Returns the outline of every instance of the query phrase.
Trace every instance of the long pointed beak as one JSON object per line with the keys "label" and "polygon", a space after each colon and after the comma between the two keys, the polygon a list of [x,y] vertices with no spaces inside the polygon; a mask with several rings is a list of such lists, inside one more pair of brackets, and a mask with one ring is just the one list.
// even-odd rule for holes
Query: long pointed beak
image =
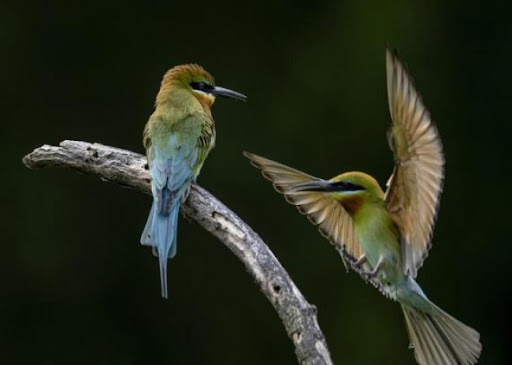
{"label": "long pointed beak", "polygon": [[333,188],[333,187],[329,181],[323,180],[314,180],[306,182],[294,186],[290,189],[295,192],[316,191],[326,192],[335,190]]}
{"label": "long pointed beak", "polygon": [[246,101],[247,97],[244,95],[235,91],[229,89],[216,86],[215,86],[213,90],[211,92],[212,94],[226,97],[231,98],[237,99],[242,101]]}

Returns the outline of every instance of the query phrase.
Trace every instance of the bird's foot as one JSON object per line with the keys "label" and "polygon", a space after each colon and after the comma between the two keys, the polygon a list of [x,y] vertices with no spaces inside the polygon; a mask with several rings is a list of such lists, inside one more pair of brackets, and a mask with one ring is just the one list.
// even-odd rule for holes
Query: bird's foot
{"label": "bird's foot", "polygon": [[361,267],[367,260],[366,256],[367,255],[363,254],[352,264],[357,268],[361,268]]}
{"label": "bird's foot", "polygon": [[380,258],[375,267],[370,271],[365,273],[367,277],[367,278],[371,279],[375,278],[378,274],[381,268],[383,263],[383,259],[381,258]]}

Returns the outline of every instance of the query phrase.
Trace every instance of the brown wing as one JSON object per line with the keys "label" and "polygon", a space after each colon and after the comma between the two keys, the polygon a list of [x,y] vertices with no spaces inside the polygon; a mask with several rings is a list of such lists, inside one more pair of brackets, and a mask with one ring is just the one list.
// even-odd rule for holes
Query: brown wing
{"label": "brown wing", "polygon": [[438,131],[406,71],[396,56],[387,50],[387,81],[389,105],[392,121],[392,126],[390,132],[390,144],[395,156],[395,166],[394,171],[387,184],[386,201],[388,210],[400,230],[402,237],[403,268],[405,273],[410,273],[414,278],[426,257],[431,246],[431,239],[440,197],[444,175],[444,158],[441,140]]}
{"label": "brown wing", "polygon": [[262,170],[263,176],[272,182],[276,190],[284,195],[286,200],[291,204],[295,205],[300,212],[306,215],[313,224],[317,225],[321,233],[334,245],[340,248],[341,252],[348,261],[352,262],[361,256],[363,252],[356,237],[351,217],[338,202],[330,198],[321,192],[300,192],[292,191],[292,187],[298,184],[313,180],[318,180],[317,178],[276,162],[264,158],[244,151],[244,154],[252,163],[256,167]]}

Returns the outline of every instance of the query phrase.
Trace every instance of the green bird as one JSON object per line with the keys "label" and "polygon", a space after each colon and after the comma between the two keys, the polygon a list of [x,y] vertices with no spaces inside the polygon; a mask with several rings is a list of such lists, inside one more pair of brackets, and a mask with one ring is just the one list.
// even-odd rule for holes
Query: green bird
{"label": "green bird", "polygon": [[374,178],[362,172],[347,172],[328,180],[320,179],[281,164],[250,153],[244,153],[251,161],[286,199],[310,219],[340,252],[344,261],[364,278],[376,286],[385,296],[400,303],[403,311],[410,340],[418,364],[473,364],[477,361],[481,351],[478,332],[449,315],[429,300],[415,280],[417,273],[429,251],[444,175],[444,156],[439,134],[409,76],[395,54],[388,50],[386,55],[388,99],[392,122],[390,133],[390,144],[395,156],[395,166],[385,193]]}
{"label": "green bird", "polygon": [[177,248],[177,229],[180,204],[187,198],[191,183],[195,181],[207,156],[215,143],[215,128],[211,110],[216,96],[223,96],[246,101],[246,97],[238,92],[216,86],[213,77],[200,66],[193,64],[175,66],[164,75],[159,92],[156,98],[155,110],[146,124],[143,135],[143,141],[147,156],[153,199],[151,211],[141,237],[141,245],[153,246],[153,253],[159,257],[161,286],[161,293],[164,298],[168,297],[167,282],[167,259],[175,256]]}

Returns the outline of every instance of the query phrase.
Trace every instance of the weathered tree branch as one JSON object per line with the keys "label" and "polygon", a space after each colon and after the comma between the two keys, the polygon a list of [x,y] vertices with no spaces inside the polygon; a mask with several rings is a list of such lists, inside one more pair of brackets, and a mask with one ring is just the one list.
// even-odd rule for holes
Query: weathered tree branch
{"label": "weathered tree branch", "polygon": [[[193,185],[189,197],[182,206],[182,214],[197,223],[216,237],[224,244],[242,261],[262,292],[272,304],[282,321],[288,335],[294,344],[296,356],[300,364],[332,364],[325,338],[318,324],[316,316],[316,308],[308,303],[277,259],[260,237],[245,222],[207,191],[197,185]],[[103,180],[117,183],[150,194],[150,182],[145,157],[129,151],[103,145],[77,141],[62,141],[59,147],[46,145],[36,149],[22,159],[28,168],[65,167],[96,176]]]}

